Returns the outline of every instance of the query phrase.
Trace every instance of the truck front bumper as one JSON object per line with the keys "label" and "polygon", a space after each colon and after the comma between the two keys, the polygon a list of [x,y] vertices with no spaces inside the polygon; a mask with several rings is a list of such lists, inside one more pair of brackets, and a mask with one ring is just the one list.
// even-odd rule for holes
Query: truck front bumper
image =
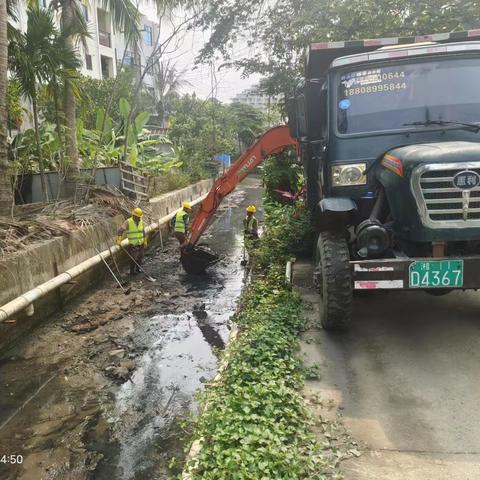
{"label": "truck front bumper", "polygon": [[421,290],[427,287],[419,286],[414,287],[410,285],[410,266],[415,262],[425,261],[426,262],[446,260],[463,260],[463,282],[461,286],[457,286],[437,287],[437,288],[460,289],[480,289],[480,256],[469,256],[471,257],[447,258],[408,258],[386,259],[355,261],[350,262],[352,274],[354,290],[374,290],[378,289],[395,290],[401,289],[410,290]]}

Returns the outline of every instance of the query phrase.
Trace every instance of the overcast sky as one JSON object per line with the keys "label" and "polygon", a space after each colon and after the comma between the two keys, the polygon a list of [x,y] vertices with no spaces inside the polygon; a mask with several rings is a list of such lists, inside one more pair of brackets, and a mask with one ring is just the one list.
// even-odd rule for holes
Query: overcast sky
{"label": "overcast sky", "polygon": [[[171,54],[172,59],[175,61],[179,70],[185,69],[185,78],[191,85],[183,87],[183,93],[191,93],[195,92],[198,97],[205,98],[212,96],[212,82],[211,69],[209,65],[194,65],[195,58],[209,37],[205,32],[193,31],[185,34],[180,47],[175,53]],[[242,78],[241,73],[233,69],[222,68],[218,69],[222,62],[216,65],[216,81],[213,82],[213,87],[215,97],[223,102],[229,102],[235,95],[256,84],[261,79],[259,75],[250,76],[249,78]],[[235,59],[254,54],[243,42],[239,41],[234,54]],[[154,21],[158,20],[153,6],[149,6],[142,3],[140,7],[143,13]]]}

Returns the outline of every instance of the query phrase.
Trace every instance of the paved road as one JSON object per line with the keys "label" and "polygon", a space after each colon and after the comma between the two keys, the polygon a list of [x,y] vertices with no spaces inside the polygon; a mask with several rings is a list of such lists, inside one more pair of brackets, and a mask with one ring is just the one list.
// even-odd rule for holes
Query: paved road
{"label": "paved road", "polygon": [[[443,297],[434,297],[422,292],[391,292],[360,297],[355,300],[354,322],[349,333],[340,335],[332,335],[318,329],[309,330],[304,337],[311,339],[301,345],[310,363],[319,363],[321,367],[321,381],[309,382],[308,387],[320,392],[324,397],[333,399],[342,411],[346,426],[363,447],[363,455],[357,459],[345,461],[342,465],[347,480],[469,480],[480,479],[480,292],[455,292]],[[311,267],[305,262],[296,265],[295,282],[303,297],[314,304],[311,316],[317,316],[320,299],[311,287]]]}

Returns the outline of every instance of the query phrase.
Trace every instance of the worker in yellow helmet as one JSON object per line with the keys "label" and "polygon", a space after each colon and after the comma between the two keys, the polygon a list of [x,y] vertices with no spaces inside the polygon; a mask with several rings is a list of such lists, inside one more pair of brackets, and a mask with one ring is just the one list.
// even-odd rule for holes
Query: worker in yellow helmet
{"label": "worker in yellow helmet", "polygon": [[185,243],[188,230],[189,218],[189,214],[191,213],[192,207],[190,203],[185,200],[182,204],[182,208],[177,212],[175,216],[172,220],[172,225],[175,237],[179,242],[181,248]]}
{"label": "worker in yellow helmet", "polygon": [[244,219],[244,235],[246,239],[255,240],[259,238],[258,231],[258,222],[255,216],[256,210],[255,205],[249,205],[246,209],[246,216]]}
{"label": "worker in yellow helmet", "polygon": [[143,211],[137,207],[132,212],[132,216],[125,221],[118,229],[117,234],[117,245],[121,244],[124,234],[128,240],[128,252],[131,256],[130,263],[130,276],[141,272],[135,262],[139,265],[141,265],[143,261],[145,248],[147,247],[147,239],[142,219],[143,215]]}

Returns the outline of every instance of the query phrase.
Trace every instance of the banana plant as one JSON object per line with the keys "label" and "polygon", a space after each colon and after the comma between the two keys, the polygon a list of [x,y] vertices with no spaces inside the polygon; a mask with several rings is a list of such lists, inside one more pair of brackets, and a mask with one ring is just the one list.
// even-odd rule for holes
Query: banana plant
{"label": "banana plant", "polygon": [[[127,145],[127,161],[132,165],[156,174],[169,171],[181,166],[182,162],[177,159],[171,143],[166,137],[153,134],[146,128],[149,118],[149,112],[140,112],[128,129],[127,140],[123,134],[125,123],[115,126],[113,121],[101,107],[96,113],[96,122],[95,129],[86,129],[80,119],[77,123],[77,141],[80,153],[83,158],[84,165],[88,167],[116,165],[123,157],[125,149],[125,141]],[[122,98],[119,103],[119,109],[123,122],[126,122],[130,114],[130,106],[127,100]]]}
{"label": "banana plant", "polygon": [[59,138],[54,124],[45,121],[39,126],[38,137],[39,142],[37,146],[36,134],[34,129],[28,129],[15,135],[9,145],[9,154],[10,160],[16,162],[18,173],[39,173],[38,154],[38,148],[40,148],[42,157],[44,162],[44,168],[47,170],[60,170],[62,166],[61,158],[59,154],[60,148]]}
{"label": "banana plant", "polygon": [[[131,115],[131,107],[129,103],[125,98],[121,98],[119,102],[119,110],[122,117],[124,128],[124,151],[127,153],[127,159],[132,165],[136,165],[138,158],[138,141],[143,132],[144,127],[148,122],[150,115],[148,112],[142,112],[137,115],[132,123],[129,126],[128,124]],[[125,128],[127,124],[129,128]]]}

